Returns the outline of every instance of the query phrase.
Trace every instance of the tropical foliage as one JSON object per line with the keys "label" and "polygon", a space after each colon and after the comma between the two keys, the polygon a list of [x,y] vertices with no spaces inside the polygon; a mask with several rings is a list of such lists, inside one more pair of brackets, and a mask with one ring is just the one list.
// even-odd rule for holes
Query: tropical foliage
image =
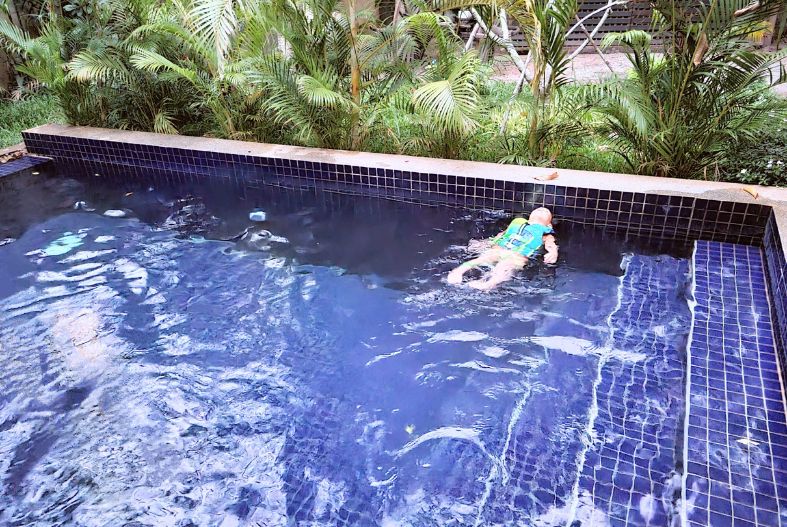
{"label": "tropical foliage", "polygon": [[624,46],[634,70],[628,80],[589,88],[591,105],[604,116],[607,131],[613,136],[618,150],[635,172],[654,175],[684,177],[708,176],[708,170],[716,171],[725,160],[730,145],[753,137],[768,121],[785,113],[787,102],[769,96],[769,87],[787,81],[787,73],[780,61],[787,57],[787,50],[768,52],[756,49],[750,38],[774,12],[767,4],[750,11],[742,0],[712,0],[706,4],[689,5],[661,0],[654,8],[659,31],[666,37],[662,57],[653,52],[652,35],[641,30],[609,35],[603,44]]}
{"label": "tropical foliage", "polygon": [[65,119],[60,110],[60,106],[55,98],[46,94],[36,94],[24,98],[20,100],[0,99],[0,149],[22,142],[22,131],[47,122],[63,122]]}
{"label": "tropical foliage", "polygon": [[[623,162],[638,173],[688,177],[734,177],[724,167],[738,144],[752,140],[768,120],[785,117],[785,102],[767,95],[769,86],[787,80],[777,64],[787,53],[757,50],[751,39],[784,4],[764,1],[747,8],[747,0],[713,0],[693,6],[674,0],[658,0],[654,29],[609,36],[604,44],[626,48],[634,71],[620,82],[580,88],[568,85],[567,72],[572,58],[565,46],[567,34],[577,29],[578,0],[429,0],[401,0],[385,23],[378,19],[372,4],[349,0],[171,0],[69,0],[40,3],[40,24],[36,31],[0,19],[0,44],[19,60],[19,69],[58,102],[67,120],[76,124],[345,149],[366,150],[513,163],[620,170]],[[491,82],[489,61],[461,40],[455,32],[455,14],[467,10],[491,28],[495,20],[516,22],[527,43],[526,67],[515,86]],[[489,29],[485,46],[511,44]],[[660,51],[652,45],[654,34],[665,45]]]}
{"label": "tropical foliage", "polygon": [[721,168],[721,176],[725,179],[762,185],[787,186],[787,119],[774,118],[755,138],[741,142],[730,153],[729,158]]}

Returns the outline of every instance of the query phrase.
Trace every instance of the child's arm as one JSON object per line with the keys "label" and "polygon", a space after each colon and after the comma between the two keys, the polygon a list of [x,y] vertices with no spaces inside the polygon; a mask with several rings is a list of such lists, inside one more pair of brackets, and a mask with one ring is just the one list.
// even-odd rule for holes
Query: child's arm
{"label": "child's arm", "polygon": [[544,246],[546,253],[544,256],[543,261],[548,264],[553,264],[557,262],[558,258],[558,247],[555,239],[553,235],[546,235],[544,238]]}
{"label": "child's arm", "polygon": [[478,240],[473,239],[468,242],[468,250],[472,252],[477,252],[479,253],[487,250],[491,248],[495,243],[498,240],[503,236],[504,232],[502,232],[497,235],[491,238]]}

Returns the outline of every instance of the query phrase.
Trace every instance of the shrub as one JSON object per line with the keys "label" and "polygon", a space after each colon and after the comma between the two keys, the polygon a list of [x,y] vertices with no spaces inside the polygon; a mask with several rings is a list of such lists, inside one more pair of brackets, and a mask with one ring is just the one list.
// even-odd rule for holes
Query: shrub
{"label": "shrub", "polygon": [[26,129],[50,122],[65,122],[65,118],[56,98],[47,94],[29,94],[20,100],[0,99],[0,148],[14,145],[22,141],[21,132]]}
{"label": "shrub", "polygon": [[[579,88],[567,84],[565,30],[576,18],[577,1],[469,0],[437,0],[429,5],[484,8],[485,13],[503,7],[521,25],[530,49],[535,75],[523,88],[489,80],[489,69],[474,51],[465,52],[448,16],[430,10],[422,0],[406,0],[409,15],[383,24],[372,14],[356,10],[356,0],[274,0],[254,3],[235,0],[110,0],[83,3],[65,13],[45,10],[39,36],[32,36],[0,19],[0,43],[24,59],[19,70],[39,82],[59,104],[69,123],[303,145],[593,170],[628,171],[665,176],[730,178],[741,180],[783,183],[778,162],[760,167],[751,152],[762,152],[762,159],[773,157],[764,145],[752,141],[768,122],[787,113],[787,101],[767,96],[768,85],[787,81],[785,70],[769,79],[770,69],[787,51],[769,53],[756,49],[748,38],[773,11],[772,0],[741,11],[742,0],[715,0],[689,11],[677,0],[659,0],[655,14],[661,29],[671,28],[663,59],[651,50],[651,34],[632,31],[607,40],[627,47],[634,70],[629,78],[600,86]],[[774,135],[770,143],[774,151],[784,142]],[[759,167],[755,176],[748,160]],[[744,140],[748,148],[734,150]]]}
{"label": "shrub", "polygon": [[676,0],[664,0],[656,3],[654,14],[665,34],[666,43],[663,58],[659,60],[652,50],[652,36],[642,30],[610,35],[605,40],[605,45],[617,44],[627,49],[629,59],[634,69],[632,77],[588,89],[591,104],[606,120],[605,130],[614,140],[618,152],[634,172],[651,175],[694,178],[703,177],[722,163],[729,144],[752,138],[775,115],[786,115],[787,102],[768,97],[769,86],[787,81],[784,68],[779,66],[779,74],[773,77],[771,71],[787,54],[787,50],[770,53],[757,49],[748,37],[762,27],[762,23],[772,15],[772,3],[764,2],[754,10],[740,10],[741,2],[734,0],[716,0],[691,8]]}
{"label": "shrub", "polygon": [[779,186],[787,186],[787,120],[781,118],[773,125],[759,133],[756,139],[745,141],[727,153],[725,163],[722,167],[720,177],[725,180],[752,184]]}

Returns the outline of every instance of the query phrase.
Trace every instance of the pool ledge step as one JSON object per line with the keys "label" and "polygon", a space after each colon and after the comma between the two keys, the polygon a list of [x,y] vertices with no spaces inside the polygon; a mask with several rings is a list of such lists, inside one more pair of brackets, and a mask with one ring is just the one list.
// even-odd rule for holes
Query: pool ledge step
{"label": "pool ledge step", "polygon": [[783,385],[774,340],[762,253],[757,247],[715,242],[697,241],[693,255],[694,299],[692,325],[688,347],[682,516],[687,526],[731,525],[787,527],[787,423]]}

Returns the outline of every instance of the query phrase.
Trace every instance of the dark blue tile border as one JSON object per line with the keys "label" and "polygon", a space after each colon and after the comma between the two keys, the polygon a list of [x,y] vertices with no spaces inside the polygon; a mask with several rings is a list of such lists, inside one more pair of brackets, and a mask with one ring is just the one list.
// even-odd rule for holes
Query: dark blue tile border
{"label": "dark blue tile border", "polygon": [[758,204],[703,199],[692,196],[676,196],[569,187],[557,184],[506,181],[449,174],[423,173],[401,170],[215,152],[45,134],[29,131],[23,133],[26,145],[31,152],[52,157],[61,165],[108,174],[115,173],[129,177],[156,174],[178,178],[209,178],[238,183],[275,185],[296,188],[319,188],[330,191],[371,195],[391,199],[483,209],[497,209],[517,213],[543,205],[551,208],[558,219],[596,226],[636,236],[686,240],[705,239],[747,244],[761,244],[771,207]]}
{"label": "dark blue tile border", "polygon": [[25,156],[20,158],[0,165],[0,177],[6,176],[31,168],[47,163],[50,161],[49,159],[35,156]]}
{"label": "dark blue tile border", "polygon": [[763,243],[764,253],[770,288],[769,292],[774,316],[774,331],[783,372],[787,372],[787,262],[783,249],[781,237],[776,222],[775,212],[771,212],[766,227]]}
{"label": "dark blue tile border", "polygon": [[768,296],[765,285],[765,267],[760,249],[755,247],[700,241],[696,245],[693,261],[695,302],[687,368],[684,486],[685,512],[689,526],[744,525],[776,527],[787,525],[787,419]]}

